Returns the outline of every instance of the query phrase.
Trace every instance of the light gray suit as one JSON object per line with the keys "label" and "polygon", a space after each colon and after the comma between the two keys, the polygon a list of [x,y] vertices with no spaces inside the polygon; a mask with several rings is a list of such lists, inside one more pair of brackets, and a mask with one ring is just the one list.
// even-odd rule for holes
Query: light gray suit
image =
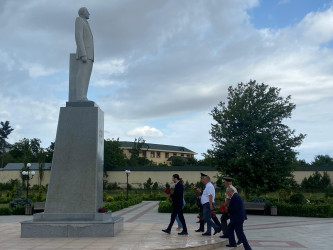
{"label": "light gray suit", "polygon": [[94,49],[93,38],[91,30],[89,24],[87,20],[84,16],[80,16],[76,18],[75,25],[75,38],[77,46],[76,57],[78,64],[78,70],[76,76],[76,101],[84,101],[88,100],[87,97],[88,88],[91,74],[94,60]]}

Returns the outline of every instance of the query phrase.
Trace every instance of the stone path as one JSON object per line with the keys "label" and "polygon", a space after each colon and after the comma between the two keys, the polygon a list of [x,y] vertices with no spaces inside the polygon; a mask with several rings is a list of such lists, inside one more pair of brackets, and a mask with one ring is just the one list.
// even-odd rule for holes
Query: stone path
{"label": "stone path", "polygon": [[[161,214],[157,212],[158,202],[154,201],[145,201],[140,204],[113,213],[113,216],[120,216],[124,218],[124,231],[112,238],[20,238],[20,221],[32,219],[32,216],[0,216],[0,248],[5,250],[10,249],[114,249],[118,250],[136,249],[181,249],[185,248],[190,249],[226,249],[227,240],[219,238],[218,236],[205,237],[193,231],[198,228],[197,219],[195,214],[185,214],[185,218],[189,229],[189,236],[178,236],[175,223],[174,229],[170,235],[164,233],[160,230],[166,228],[170,219],[170,214]],[[253,249],[258,250],[279,250],[284,249],[288,250],[305,249],[331,250],[333,247],[332,239],[333,235],[333,218],[313,218],[295,217],[263,216],[249,215],[248,219],[244,225],[245,233]]]}

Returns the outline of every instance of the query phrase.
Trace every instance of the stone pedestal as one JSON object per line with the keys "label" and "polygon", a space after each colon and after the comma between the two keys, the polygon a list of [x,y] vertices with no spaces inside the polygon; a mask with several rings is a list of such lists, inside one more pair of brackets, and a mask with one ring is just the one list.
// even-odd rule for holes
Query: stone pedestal
{"label": "stone pedestal", "polygon": [[44,213],[35,214],[33,220],[21,223],[21,237],[103,237],[114,236],[123,229],[123,222],[122,218],[112,218],[110,214],[99,214],[97,210],[103,206],[103,170],[104,148],[104,113],[94,102],[88,101],[86,102],[67,102],[66,107],[61,107],[60,112],[55,147],[51,169],[51,173]]}

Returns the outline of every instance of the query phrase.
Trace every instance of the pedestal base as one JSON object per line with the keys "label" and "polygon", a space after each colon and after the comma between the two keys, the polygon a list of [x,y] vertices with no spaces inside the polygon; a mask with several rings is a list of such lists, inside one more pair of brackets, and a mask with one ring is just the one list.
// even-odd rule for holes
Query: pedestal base
{"label": "pedestal base", "polygon": [[33,220],[21,222],[21,238],[42,238],[65,237],[112,237],[116,236],[119,232],[123,231],[123,217],[113,217],[108,220],[104,221],[35,221]]}

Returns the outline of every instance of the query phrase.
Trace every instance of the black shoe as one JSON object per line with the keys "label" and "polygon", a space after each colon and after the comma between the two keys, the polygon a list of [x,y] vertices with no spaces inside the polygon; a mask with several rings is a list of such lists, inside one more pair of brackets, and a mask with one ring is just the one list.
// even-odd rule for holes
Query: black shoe
{"label": "black shoe", "polygon": [[226,247],[237,247],[237,245],[231,245],[227,244]]}
{"label": "black shoe", "polygon": [[204,232],[204,230],[199,228],[198,230],[195,230],[195,232]]}
{"label": "black shoe", "polygon": [[177,234],[179,235],[188,235],[188,232],[183,231],[179,233]]}
{"label": "black shoe", "polygon": [[171,230],[165,229],[162,230],[162,231],[168,234],[172,233],[171,232]]}
{"label": "black shoe", "polygon": [[201,235],[206,236],[211,236],[211,234],[209,233],[204,233]]}
{"label": "black shoe", "polygon": [[212,235],[215,235],[220,232],[221,232],[221,228],[219,226],[218,229],[214,231],[214,234]]}
{"label": "black shoe", "polygon": [[229,238],[228,235],[223,235],[221,236],[219,237],[221,238]]}

